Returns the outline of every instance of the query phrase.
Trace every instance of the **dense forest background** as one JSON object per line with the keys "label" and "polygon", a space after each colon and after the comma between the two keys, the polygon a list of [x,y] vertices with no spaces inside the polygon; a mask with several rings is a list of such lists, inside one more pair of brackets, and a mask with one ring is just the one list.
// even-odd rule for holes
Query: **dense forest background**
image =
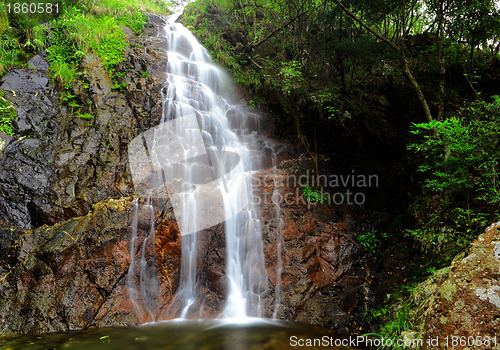
{"label": "dense forest background", "polygon": [[[320,154],[332,157],[338,171],[355,169],[366,174],[380,174],[385,185],[373,193],[370,214],[384,216],[385,227],[392,235],[401,233],[417,240],[425,251],[432,251],[448,261],[465,248],[489,223],[499,219],[500,189],[499,184],[500,86],[500,18],[498,5],[492,0],[330,1],[293,0],[279,1],[217,1],[196,1],[186,9],[183,21],[194,30],[218,61],[233,73],[237,82],[247,89],[251,106],[262,107],[280,119],[287,127],[282,129],[295,135],[305,151],[314,159]],[[384,237],[373,237],[375,243]]]}
{"label": "dense forest background", "polygon": [[[422,268],[428,274],[430,266],[443,266],[469,247],[471,242],[492,222],[500,220],[500,6],[491,0],[342,0],[197,0],[187,7],[181,21],[196,34],[218,62],[232,73],[235,81],[247,97],[251,108],[261,109],[273,119],[272,136],[294,144],[317,164],[322,155],[331,158],[330,172],[337,174],[378,174],[381,186],[370,189],[368,202],[355,210],[374,221],[376,229],[360,236],[358,241],[375,264],[379,250],[399,240],[409,240],[415,244],[409,254],[424,253],[436,263]],[[99,57],[114,83],[113,89],[123,89],[125,72],[116,69],[124,59],[125,48],[131,45],[119,27],[126,26],[139,34],[147,19],[145,12],[168,13],[167,5],[163,1],[61,0],[57,13],[28,13],[8,11],[8,2],[0,4],[0,77],[12,66],[25,66],[30,57],[43,50],[49,60],[51,74],[60,91],[60,102],[77,118],[92,120],[92,104],[82,99],[79,92],[86,89],[82,59],[91,52]],[[15,135],[15,110],[0,94],[0,133]]]}

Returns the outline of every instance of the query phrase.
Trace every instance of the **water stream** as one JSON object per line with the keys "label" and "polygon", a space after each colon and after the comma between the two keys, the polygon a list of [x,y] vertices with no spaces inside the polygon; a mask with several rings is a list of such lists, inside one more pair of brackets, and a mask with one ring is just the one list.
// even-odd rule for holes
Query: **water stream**
{"label": "water stream", "polygon": [[[163,114],[161,124],[138,137],[129,145],[130,162],[136,188],[141,184],[146,196],[158,195],[158,188],[166,189],[182,236],[181,269],[180,284],[172,304],[180,305],[181,313],[175,316],[182,319],[200,317],[204,297],[199,288],[199,264],[197,260],[200,238],[204,230],[223,222],[226,248],[225,267],[227,290],[224,307],[219,316],[236,320],[251,317],[273,316],[264,314],[262,298],[267,286],[267,275],[264,260],[261,215],[257,204],[254,176],[261,169],[262,149],[257,143],[263,139],[257,132],[258,116],[236,100],[229,77],[214,64],[208,52],[184,26],[176,21],[182,11],[181,7],[168,19],[164,32],[158,34],[167,37],[168,49],[167,77],[163,94]],[[146,245],[151,243],[151,234],[141,242],[141,262],[138,266],[133,257],[128,278],[128,286],[131,299],[139,313],[146,311],[154,318],[149,306],[148,298],[155,298],[153,291],[159,290],[155,279],[147,269]],[[133,256],[137,237],[137,228],[133,228],[131,236],[131,255]],[[279,219],[279,205],[275,205],[275,216]],[[140,286],[133,287],[139,273]],[[276,299],[274,316],[280,302]],[[276,229],[280,230],[282,225],[277,223]],[[139,265],[140,271],[135,271]]]}

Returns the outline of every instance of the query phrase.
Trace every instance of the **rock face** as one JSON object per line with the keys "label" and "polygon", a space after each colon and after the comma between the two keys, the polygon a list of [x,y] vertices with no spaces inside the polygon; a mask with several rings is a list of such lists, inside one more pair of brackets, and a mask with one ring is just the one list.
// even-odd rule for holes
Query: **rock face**
{"label": "rock face", "polygon": [[[135,323],[132,305],[121,304],[119,309],[112,302],[114,294],[122,295],[121,299],[126,300],[127,291],[122,282],[126,275],[129,263],[128,240],[129,232],[124,222],[130,222],[132,207],[130,201],[124,199],[96,205],[89,215],[67,221],[61,225],[56,225],[50,228],[44,226],[35,230],[28,230],[21,235],[10,249],[7,260],[2,266],[0,287],[1,293],[0,312],[2,320],[2,334],[34,332],[46,332],[86,328],[91,325],[131,324]],[[117,315],[128,315],[131,319],[124,319]]]}
{"label": "rock face", "polygon": [[[292,179],[298,179],[307,168],[310,172],[313,168],[304,166],[304,159],[298,158],[296,166],[291,166],[290,161],[286,161],[281,164],[289,171],[282,170],[276,176],[265,174],[259,178],[268,192],[263,198],[271,198],[275,183],[280,190],[280,222],[269,221],[276,206],[271,203],[263,204],[263,211],[266,264],[272,290],[280,294],[276,305],[274,297],[269,302],[268,316],[300,321],[325,326],[334,330],[339,334],[356,334],[361,331],[359,321],[366,309],[370,292],[366,284],[368,273],[357,264],[362,251],[354,239],[361,227],[352,219],[348,207],[331,209],[325,204],[312,204],[304,200],[301,187]],[[275,228],[280,225],[282,229],[281,235],[277,234]],[[277,272],[281,269],[281,277]]]}
{"label": "rock face", "polygon": [[17,111],[18,116],[15,121],[16,135],[17,139],[11,141],[0,154],[0,220],[22,228],[29,228],[38,220],[37,211],[49,210],[49,201],[47,197],[53,172],[53,163],[56,152],[54,141],[60,128],[60,124],[57,117],[59,111],[58,106],[58,94],[55,87],[50,84],[46,72],[48,64],[42,57],[36,56],[28,62],[35,69],[15,69],[5,75],[0,81],[0,89],[5,90],[5,98],[13,103]]}
{"label": "rock face", "polygon": [[[134,292],[135,284],[127,285],[130,258],[129,243],[132,203],[133,187],[128,167],[127,145],[134,137],[158,123],[162,113],[161,90],[165,81],[166,62],[165,39],[156,36],[165,24],[161,18],[151,15],[144,35],[137,36],[125,28],[130,44],[126,52],[126,60],[116,69],[124,74],[122,78],[126,85],[123,91],[113,89],[113,84],[97,57],[89,55],[82,63],[85,76],[71,86],[77,101],[92,110],[93,120],[80,119],[59,101],[60,94],[48,76],[49,64],[42,53],[29,61],[30,68],[14,68],[0,79],[0,86],[7,100],[12,102],[18,114],[15,124],[15,134],[0,154],[0,266],[1,332],[5,334],[35,332],[64,331],[95,326],[125,325],[150,320],[151,316],[144,317],[139,299],[137,307],[130,301],[128,287]],[[170,232],[168,215],[160,220],[158,236],[148,247],[153,261],[148,268],[166,272],[158,277],[159,285],[168,285],[164,280],[169,270],[175,287],[176,277],[172,265],[178,273],[179,241]],[[148,235],[155,215],[140,205],[137,232],[138,242]],[[158,302],[168,302],[171,298],[168,288]],[[139,262],[141,251],[136,246],[132,256]],[[164,309],[166,305],[154,305],[158,311]],[[155,252],[161,257],[158,261]]]}
{"label": "rock face", "polygon": [[[412,313],[411,323],[417,326],[414,331],[423,339],[434,339],[439,337],[441,347],[445,348],[446,342],[445,336],[449,336],[449,344],[451,348],[452,336],[456,336],[453,349],[477,349],[481,348],[500,349],[500,339],[498,339],[498,330],[500,326],[500,221],[485,229],[485,233],[479,236],[473,244],[467,256],[457,256],[450,267],[440,270],[431,278],[419,286],[415,293],[414,301],[417,306]],[[474,343],[473,339],[486,342],[489,336],[489,344]],[[423,346],[425,350],[432,348]]]}
{"label": "rock face", "polygon": [[[124,74],[123,80],[127,86],[124,91],[113,90],[113,83],[96,57],[90,54],[82,64],[85,75],[80,83],[73,83],[72,90],[79,104],[92,110],[93,118],[89,120],[77,117],[59,102],[59,95],[54,85],[49,83],[47,72],[49,66],[43,55],[35,56],[29,63],[32,68],[15,68],[0,79],[0,89],[5,90],[5,98],[13,103],[18,113],[14,138],[0,154],[0,220],[20,228],[35,228],[45,224],[51,225],[78,216],[86,215],[94,204],[109,198],[118,198],[131,194],[131,177],[127,167],[128,156],[127,149],[128,143],[140,133],[157,124],[162,114],[161,94],[166,72],[165,38],[145,36],[135,36],[130,30],[124,30],[131,44],[126,53],[127,60],[116,69]],[[152,14],[146,32],[156,35],[161,28],[162,20]]]}

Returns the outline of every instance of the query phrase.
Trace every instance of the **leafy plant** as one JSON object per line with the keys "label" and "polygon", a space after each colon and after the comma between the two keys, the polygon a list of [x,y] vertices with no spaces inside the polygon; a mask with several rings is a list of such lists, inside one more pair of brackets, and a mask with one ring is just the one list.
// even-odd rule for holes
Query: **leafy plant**
{"label": "leafy plant", "polygon": [[326,193],[321,192],[323,191],[314,190],[309,186],[303,186],[302,188],[303,196],[309,204],[310,203],[316,203],[318,202],[322,204],[323,202],[328,201],[329,197],[330,196]]}
{"label": "leafy plant", "polygon": [[338,105],[340,105],[339,99],[340,95],[331,91],[327,88],[324,89],[310,95],[310,99],[314,102],[318,104],[328,112],[328,119],[333,119],[338,112]]}
{"label": "leafy plant", "polygon": [[0,132],[10,135],[14,134],[13,122],[17,115],[16,110],[12,104],[3,97],[3,94],[0,93]]}
{"label": "leafy plant", "polygon": [[[412,301],[405,301],[399,309],[400,310],[391,310],[383,306],[375,309],[369,310],[364,314],[364,318],[369,322],[376,322],[381,324],[379,331],[366,334],[363,336],[372,336],[378,338],[386,338],[386,344],[392,344],[391,349],[403,349],[403,347],[397,345],[397,340],[402,338],[401,337],[402,332],[410,328],[409,315],[412,305]],[[378,349],[387,349],[388,347],[379,346]],[[387,341],[388,340],[392,340],[392,342]]]}
{"label": "leafy plant", "polygon": [[[24,66],[32,55],[38,53],[42,48],[46,46],[47,30],[41,23],[55,17],[55,13],[46,13],[42,14],[38,13],[23,13],[23,11],[8,11],[7,2],[0,2],[0,76],[6,72],[9,66]],[[49,0],[41,0],[36,3],[41,5],[50,2]]]}
{"label": "leafy plant", "polygon": [[374,256],[382,242],[382,239],[386,239],[389,235],[386,233],[381,233],[379,234],[371,232],[367,232],[360,235],[356,238],[357,241],[363,249],[363,250],[369,254],[367,255]]}
{"label": "leafy plant", "polygon": [[124,53],[127,43],[125,35],[118,26],[115,21],[111,18],[108,23],[111,32],[107,35],[101,38],[101,39],[96,50],[100,58],[102,59],[103,65],[108,72],[113,73],[119,63],[125,60]]}
{"label": "leafy plant", "polygon": [[278,74],[282,79],[282,91],[285,93],[290,94],[292,90],[300,86],[304,79],[303,79],[300,62],[296,61],[292,61],[290,62],[282,62],[282,66],[281,70]]}
{"label": "leafy plant", "polygon": [[363,318],[369,322],[371,322],[375,320],[381,319],[384,317],[389,313],[389,309],[383,306],[374,309],[370,309],[364,313]]}

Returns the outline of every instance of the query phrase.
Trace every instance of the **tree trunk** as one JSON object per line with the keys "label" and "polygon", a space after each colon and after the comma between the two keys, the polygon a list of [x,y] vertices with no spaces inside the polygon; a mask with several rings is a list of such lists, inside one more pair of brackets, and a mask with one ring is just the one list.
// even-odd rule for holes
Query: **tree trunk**
{"label": "tree trunk", "polygon": [[428,122],[432,122],[433,120],[431,112],[427,102],[423,93],[418,83],[411,72],[408,65],[408,61],[404,55],[402,58],[403,67],[403,71],[413,86],[424,110],[425,115]]}
{"label": "tree trunk", "polygon": [[444,5],[443,0],[438,0],[437,6],[438,24],[438,31],[437,44],[438,50],[439,72],[439,92],[438,109],[438,113],[437,120],[444,120],[444,108],[445,86],[445,75],[444,52],[443,46],[444,44]]}
{"label": "tree trunk", "polygon": [[[428,104],[424,95],[418,83],[411,72],[410,67],[409,69],[408,61],[404,52],[401,48],[392,41],[386,37],[371,28],[360,19],[340,2],[340,0],[334,0],[343,10],[347,14],[357,22],[364,28],[373,35],[380,40],[385,42],[388,44],[401,55],[403,71],[413,86],[415,90],[423,108],[426,118],[428,122],[432,122],[433,118],[429,108]],[[436,133],[435,128],[432,132]]]}

